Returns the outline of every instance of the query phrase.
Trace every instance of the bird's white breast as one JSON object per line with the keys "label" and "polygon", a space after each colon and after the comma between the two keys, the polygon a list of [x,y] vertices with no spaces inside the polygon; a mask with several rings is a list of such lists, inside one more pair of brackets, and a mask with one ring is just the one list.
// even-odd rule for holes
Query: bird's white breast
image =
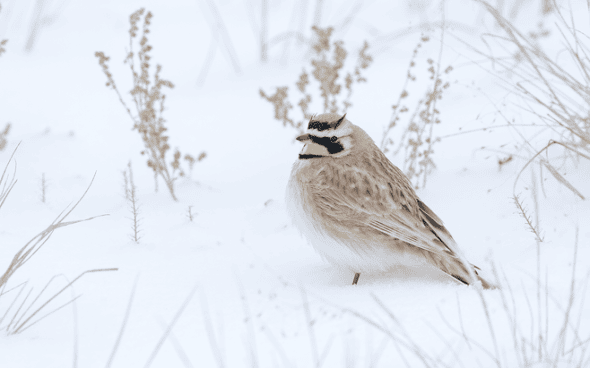
{"label": "bird's white breast", "polygon": [[315,173],[312,160],[298,160],[293,167],[286,193],[286,206],[294,224],[322,257],[334,265],[356,272],[387,271],[398,265],[405,265],[412,266],[425,264],[422,256],[416,253],[413,247],[402,247],[394,250],[390,245],[376,242],[371,239],[363,238],[363,233],[355,240],[334,238],[326,229],[326,221],[317,212],[309,189],[310,181]]}

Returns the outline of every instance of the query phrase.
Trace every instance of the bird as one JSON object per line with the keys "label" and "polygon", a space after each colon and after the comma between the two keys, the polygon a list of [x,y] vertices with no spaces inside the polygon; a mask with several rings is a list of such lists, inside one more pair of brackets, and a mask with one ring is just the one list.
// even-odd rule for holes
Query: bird
{"label": "bird", "polygon": [[491,289],[497,287],[478,274],[479,268],[467,262],[457,244],[441,220],[417,195],[410,181],[404,173],[390,161],[363,129],[346,119],[346,114],[324,113],[310,117],[306,132],[295,139],[305,144],[293,166],[287,186],[285,202],[287,210],[294,224],[323,258],[333,265],[354,272],[353,285],[357,284],[361,273],[390,271],[397,266],[419,266],[439,269],[458,283]]}

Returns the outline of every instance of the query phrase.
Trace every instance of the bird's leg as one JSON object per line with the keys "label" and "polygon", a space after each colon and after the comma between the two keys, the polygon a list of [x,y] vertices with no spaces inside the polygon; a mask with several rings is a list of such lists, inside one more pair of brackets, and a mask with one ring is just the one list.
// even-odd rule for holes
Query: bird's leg
{"label": "bird's leg", "polygon": [[360,276],[360,273],[355,273],[355,274],[352,285],[356,285]]}

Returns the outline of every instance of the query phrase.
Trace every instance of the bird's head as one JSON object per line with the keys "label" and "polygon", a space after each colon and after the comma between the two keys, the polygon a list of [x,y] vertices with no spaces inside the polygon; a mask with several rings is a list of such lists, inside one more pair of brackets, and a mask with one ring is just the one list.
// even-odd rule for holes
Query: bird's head
{"label": "bird's head", "polygon": [[299,142],[300,141],[306,144],[299,155],[299,159],[309,159],[325,157],[339,158],[346,156],[355,151],[374,144],[371,138],[361,129],[346,119],[346,114],[341,116],[334,113],[325,113],[320,115],[314,116],[310,119],[306,133],[296,138]]}

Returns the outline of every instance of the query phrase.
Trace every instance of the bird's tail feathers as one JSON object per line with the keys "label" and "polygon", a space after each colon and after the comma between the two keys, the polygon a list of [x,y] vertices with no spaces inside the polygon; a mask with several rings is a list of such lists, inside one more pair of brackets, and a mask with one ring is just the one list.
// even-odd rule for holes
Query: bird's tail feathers
{"label": "bird's tail feathers", "polygon": [[486,289],[497,289],[498,287],[497,285],[488,281],[481,276],[476,272],[478,279],[481,283],[483,288]]}
{"label": "bird's tail feathers", "polygon": [[455,264],[452,270],[441,268],[442,270],[450,275],[457,280],[467,285],[472,285],[476,280],[480,282],[483,289],[496,289],[499,287],[491,282],[487,280],[479,274],[480,269],[476,265],[469,264],[469,270],[465,265],[460,259],[454,258]]}

